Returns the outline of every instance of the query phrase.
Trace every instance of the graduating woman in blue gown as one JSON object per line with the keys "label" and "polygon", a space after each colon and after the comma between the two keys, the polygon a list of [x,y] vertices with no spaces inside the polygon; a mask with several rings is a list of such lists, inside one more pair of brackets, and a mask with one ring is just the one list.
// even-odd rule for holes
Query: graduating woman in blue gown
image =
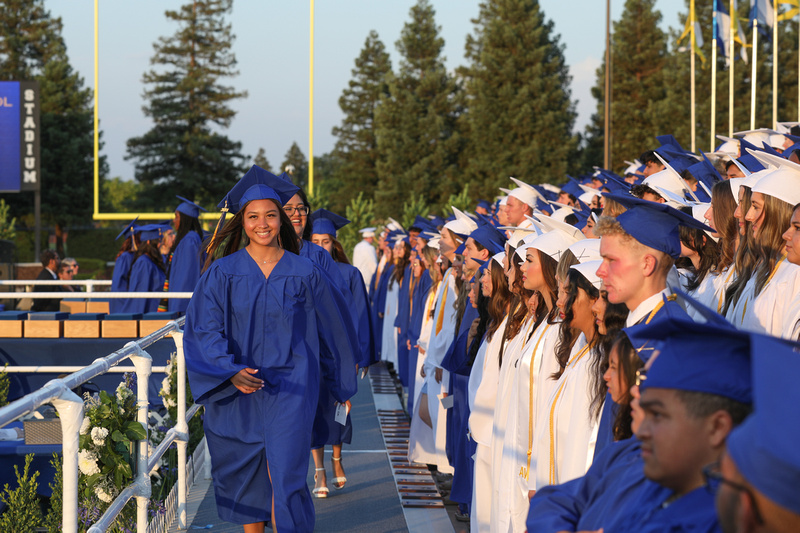
{"label": "graduating woman in blue gown", "polygon": [[317,406],[320,380],[324,380],[337,402],[346,402],[355,392],[355,349],[357,342],[350,318],[340,315],[341,294],[332,288],[320,268],[297,254],[297,238],[281,206],[298,189],[255,165],[226,197],[227,207],[237,215],[212,237],[205,269],[187,309],[184,343],[190,383],[197,402],[205,406],[204,428],[209,448],[218,511],[221,519],[245,525],[243,531],[263,533],[265,521],[271,519],[274,531],[314,531],[314,509],[306,479],[314,416]]}
{"label": "graduating woman in blue gown", "polygon": [[[166,288],[169,292],[193,292],[200,277],[204,256],[202,248],[202,228],[198,218],[201,210],[206,211],[202,207],[182,197],[176,196],[182,201],[175,211],[174,225],[176,236],[168,255],[168,284]],[[171,298],[168,302],[167,311],[185,313],[189,300],[187,299]]]}
{"label": "graduating woman in blue gown", "polygon": [[[115,259],[111,289],[112,292],[128,292],[130,272],[137,249],[138,245],[138,239],[135,232],[137,217],[123,229],[115,239],[116,240],[124,236],[126,237]],[[113,298],[109,303],[111,313],[121,313],[126,300]]]}
{"label": "graduating woman in blue gown", "polygon": [[[166,273],[162,255],[159,250],[159,244],[162,235],[169,227],[165,225],[151,224],[136,228],[140,242],[137,253],[130,271],[128,292],[159,292],[163,289],[163,285],[166,278]],[[157,311],[160,299],[156,298],[131,298],[123,301],[120,313],[145,313]]]}
{"label": "graduating woman in blue gown", "polygon": [[[312,229],[311,234],[312,243],[318,245],[331,255],[340,271],[348,286],[347,298],[350,303],[350,310],[359,340],[357,363],[362,372],[374,362],[374,346],[368,298],[363,280],[358,269],[351,265],[341,245],[336,238],[336,231],[348,224],[348,220],[324,209],[319,209],[310,216]],[[320,398],[314,423],[314,433],[312,439],[312,454],[316,470],[314,496],[322,498],[329,494],[324,462],[324,445],[330,445],[333,449],[332,458],[334,471],[333,486],[337,489],[342,489],[347,481],[341,460],[342,443],[350,444],[352,437],[352,418],[348,416],[344,426],[335,421],[335,402],[325,384],[321,383]]]}

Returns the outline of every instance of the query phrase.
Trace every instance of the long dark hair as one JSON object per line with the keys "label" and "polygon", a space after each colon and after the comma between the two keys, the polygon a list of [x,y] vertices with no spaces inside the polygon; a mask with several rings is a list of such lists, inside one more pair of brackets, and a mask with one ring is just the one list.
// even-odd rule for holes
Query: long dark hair
{"label": "long dark hair", "polygon": [[477,291],[477,308],[479,316],[475,334],[469,347],[468,358],[470,368],[474,362],[484,338],[488,325],[492,319],[489,310],[489,305],[492,298],[483,296],[480,286],[480,281],[477,281],[478,286]]}
{"label": "long dark hair", "polygon": [[176,250],[178,245],[181,241],[188,233],[193,231],[200,237],[201,242],[203,238],[203,231],[198,219],[181,212],[180,215],[178,227],[176,229],[176,236],[170,249],[168,254],[172,254]]}
{"label": "long dark hair", "polygon": [[[560,325],[558,341],[556,347],[556,358],[559,364],[559,370],[550,376],[555,380],[559,379],[564,372],[574,344],[581,334],[579,329],[571,326],[574,317],[573,306],[581,288],[591,299],[597,300],[600,291],[576,270],[570,269],[567,274],[567,298],[564,310],[565,318]],[[597,327],[594,323],[595,333],[594,337],[589,343],[595,344],[597,337]]]}
{"label": "long dark hair", "polygon": [[312,229],[312,224],[309,223],[309,217],[312,211],[311,205],[305,192],[302,188],[299,188],[297,194],[301,199],[303,203],[307,208],[308,212],[306,216],[306,222],[303,231],[302,239],[306,241],[311,241]]}
{"label": "long dark hair", "polygon": [[344,251],[343,247],[339,241],[335,237],[331,235],[332,241],[332,250],[331,254],[333,258],[336,262],[350,265],[351,264],[347,255]]}
{"label": "long dark hair", "polygon": [[[215,260],[238,251],[250,243],[244,231],[243,220],[245,209],[250,202],[248,202],[214,235],[209,238],[203,246],[209,251],[203,269],[204,273]],[[279,246],[285,250],[295,254],[299,254],[299,242],[290,220],[277,201],[270,199],[277,206],[280,219]]]}
{"label": "long dark hair", "polygon": [[134,234],[124,240],[121,246],[119,251],[115,257],[115,259],[119,258],[123,254],[127,252],[132,252],[135,256],[140,243],[138,235]]}
{"label": "long dark hair", "polygon": [[[612,349],[616,348],[618,355],[618,373],[623,389],[623,394],[618,403],[618,407],[612,430],[615,441],[623,440],[633,436],[632,427],[632,414],[630,388],[635,382],[637,370],[645,366],[625,333],[620,330],[615,337]],[[605,366],[608,367],[610,355],[610,350],[605,359]]]}
{"label": "long dark hair", "polygon": [[488,339],[491,340],[505,317],[509,311],[509,306],[512,296],[508,288],[507,279],[503,271],[502,266],[495,261],[491,260],[489,270],[492,282],[492,294],[489,300],[488,310],[491,318],[490,324],[488,328]]}
{"label": "long dark hair", "polygon": [[143,255],[147,255],[162,272],[166,272],[166,267],[164,263],[162,254],[160,253],[158,245],[160,238],[141,242],[136,253],[133,261],[131,264],[131,268],[136,261]]}
{"label": "long dark hair", "polygon": [[712,188],[713,221],[720,239],[719,245],[719,258],[714,271],[719,274],[733,264],[738,237],[738,224],[734,214],[736,207],[736,203],[728,181],[722,181],[715,184]]}
{"label": "long dark hair", "polygon": [[[694,267],[693,263],[689,259],[689,267],[693,274],[686,287],[687,291],[692,291],[698,288],[710,271],[713,271],[717,263],[719,256],[719,247],[717,243],[701,229],[679,226],[680,241],[689,249],[699,254],[700,263],[698,268]],[[690,211],[692,208],[685,208]],[[684,208],[680,209],[684,212]]]}
{"label": "long dark hair", "polygon": [[[727,288],[725,292],[725,304],[722,315],[726,316],[729,310],[734,308],[753,272],[755,268],[756,258],[756,244],[752,234],[752,227],[751,223],[745,220],[744,225],[744,233],[740,235],[739,242],[734,259],[734,263],[736,271],[736,278]],[[742,214],[743,218],[749,210],[752,196],[752,190],[748,187],[742,187],[743,193],[742,198],[739,204],[738,208]]]}
{"label": "long dark hair", "polygon": [[389,288],[393,287],[395,280],[400,285],[404,279],[405,269],[410,264],[410,255],[411,247],[405,240],[399,242],[403,248],[403,254],[395,260],[395,268],[390,279]]}

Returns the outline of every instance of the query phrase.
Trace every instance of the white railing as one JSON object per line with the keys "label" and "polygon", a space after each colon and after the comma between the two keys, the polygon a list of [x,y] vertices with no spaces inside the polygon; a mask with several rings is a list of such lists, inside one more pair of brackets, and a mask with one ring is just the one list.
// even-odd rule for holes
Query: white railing
{"label": "white railing", "polygon": [[89,280],[0,280],[0,286],[27,287],[29,291],[34,285],[51,286],[59,286],[63,285],[78,286],[82,286],[87,287],[87,292],[94,292],[95,287],[111,287],[112,280]]}
{"label": "white railing", "polygon": [[155,332],[136,341],[127,343],[124,347],[63,378],[50,381],[44,387],[21,398],[0,409],[0,428],[50,402],[57,410],[62,424],[63,503],[62,528],[66,533],[78,533],[78,466],[79,432],[83,417],[83,401],[71,390],[93,378],[110,371],[123,360],[130,359],[133,363],[137,378],[137,420],[147,431],[149,419],[149,378],[153,370],[151,356],[143,349],[169,335],[176,343],[177,387],[177,421],[175,427],[169,430],[161,444],[150,455],[148,438],[137,442],[136,475],[131,484],[122,491],[99,520],[88,529],[89,533],[101,533],[106,531],[130,499],[135,497],[137,501],[137,533],[146,533],[148,522],[147,506],[151,495],[150,475],[157,467],[161,458],[172,443],[177,442],[178,458],[177,471],[178,529],[186,529],[186,503],[187,481],[186,462],[188,443],[188,421],[200,408],[196,405],[186,412],[186,374],[181,327],[186,318],[182,317]]}

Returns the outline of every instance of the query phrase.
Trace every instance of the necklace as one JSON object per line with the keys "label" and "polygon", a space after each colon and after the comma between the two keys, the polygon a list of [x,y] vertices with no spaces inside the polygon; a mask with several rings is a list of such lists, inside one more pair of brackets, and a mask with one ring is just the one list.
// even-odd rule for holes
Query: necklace
{"label": "necklace", "polygon": [[277,262],[280,258],[280,257],[273,260],[261,260],[262,264],[274,263]]}

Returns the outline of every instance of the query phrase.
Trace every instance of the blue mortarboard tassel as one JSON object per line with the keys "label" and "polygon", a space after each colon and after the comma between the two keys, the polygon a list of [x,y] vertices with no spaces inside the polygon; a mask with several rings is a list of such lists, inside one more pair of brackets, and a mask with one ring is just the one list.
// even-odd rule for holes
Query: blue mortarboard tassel
{"label": "blue mortarboard tassel", "polygon": [[351,222],[349,220],[323,208],[322,208],[317,210],[310,215],[310,219],[312,223],[312,234],[327,234],[336,237],[338,230]]}

